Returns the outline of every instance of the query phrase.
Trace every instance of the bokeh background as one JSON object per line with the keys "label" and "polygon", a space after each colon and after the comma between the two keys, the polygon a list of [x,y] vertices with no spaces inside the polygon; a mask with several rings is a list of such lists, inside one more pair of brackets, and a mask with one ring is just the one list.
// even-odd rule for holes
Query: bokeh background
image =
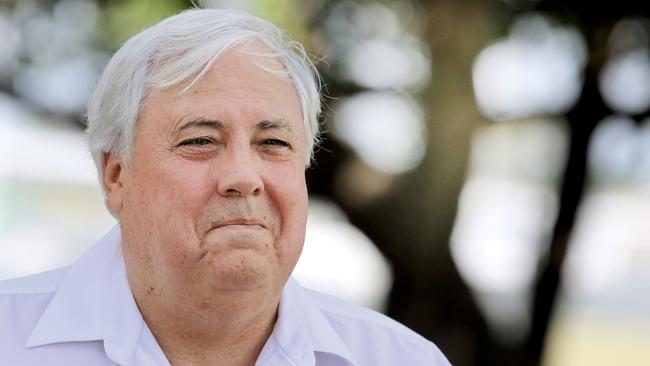
{"label": "bokeh background", "polygon": [[[322,122],[326,134],[315,165],[307,172],[312,201],[305,250],[295,272],[301,282],[389,314],[437,343],[454,365],[650,365],[650,8],[644,1],[510,0],[361,1],[341,0],[204,1],[210,6],[244,9],[270,19],[306,45],[323,75],[326,107]],[[83,134],[82,116],[87,98],[110,54],[131,35],[160,19],[192,5],[190,1],[170,0],[0,0],[0,278],[10,278],[69,264],[116,222],[106,211]]]}

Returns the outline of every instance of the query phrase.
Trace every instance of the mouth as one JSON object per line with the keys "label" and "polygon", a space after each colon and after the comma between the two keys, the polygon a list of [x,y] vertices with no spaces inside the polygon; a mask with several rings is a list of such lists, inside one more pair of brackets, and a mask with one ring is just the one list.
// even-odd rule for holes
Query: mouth
{"label": "mouth", "polygon": [[236,218],[232,219],[219,219],[211,222],[209,229],[204,235],[201,241],[201,246],[210,250],[225,249],[231,250],[236,249],[257,249],[269,247],[272,233],[268,228],[267,224],[260,220],[248,218]]}
{"label": "mouth", "polygon": [[210,230],[218,229],[222,228],[243,229],[267,229],[266,225],[262,222],[257,220],[245,219],[235,219],[231,220],[223,221],[213,223]]}

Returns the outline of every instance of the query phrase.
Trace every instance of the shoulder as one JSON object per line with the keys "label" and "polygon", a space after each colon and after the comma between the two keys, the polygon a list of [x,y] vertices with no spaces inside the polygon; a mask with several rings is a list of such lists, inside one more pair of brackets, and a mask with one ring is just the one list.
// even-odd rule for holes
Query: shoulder
{"label": "shoulder", "polygon": [[306,293],[348,347],[360,364],[387,365],[400,363],[412,365],[449,365],[448,361],[433,343],[402,324],[376,311],[356,305],[333,296],[311,290],[305,289]]}
{"label": "shoulder", "polygon": [[51,301],[56,291],[58,285],[66,273],[66,269],[62,268],[25,277],[0,281],[0,325],[0,350],[6,347],[22,348],[32,330]]}
{"label": "shoulder", "polygon": [[12,279],[4,280],[0,280],[0,298],[13,295],[38,294],[50,293],[55,292],[59,284],[67,271],[68,267],[65,267],[44,272],[28,276]]}
{"label": "shoulder", "polygon": [[314,303],[328,318],[338,320],[342,322],[351,322],[384,329],[388,331],[400,333],[410,337],[414,337],[420,340],[426,340],[405,326],[383,314],[378,312],[349,302],[340,298],[310,289],[304,289]]}

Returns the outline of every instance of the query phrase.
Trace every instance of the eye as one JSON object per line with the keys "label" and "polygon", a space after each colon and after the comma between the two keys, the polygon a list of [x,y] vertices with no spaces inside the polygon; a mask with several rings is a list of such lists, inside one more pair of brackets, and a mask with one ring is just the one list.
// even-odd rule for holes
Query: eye
{"label": "eye", "polygon": [[180,146],[199,146],[211,144],[213,142],[211,139],[202,137],[203,138],[196,138],[183,141],[178,145]]}
{"label": "eye", "polygon": [[264,140],[263,143],[265,145],[283,147],[290,147],[290,145],[286,142],[282,140],[276,139],[266,139],[268,140]]}

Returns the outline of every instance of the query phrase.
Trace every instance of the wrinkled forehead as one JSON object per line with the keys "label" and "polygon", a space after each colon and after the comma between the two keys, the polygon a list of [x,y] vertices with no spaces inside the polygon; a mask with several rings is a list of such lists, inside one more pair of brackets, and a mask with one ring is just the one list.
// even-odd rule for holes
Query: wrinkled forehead
{"label": "wrinkled forehead", "polygon": [[[284,72],[285,68],[282,61],[261,44],[249,44],[230,48],[225,52],[190,86],[181,84],[169,88],[154,91],[149,97],[142,112],[146,114],[156,108],[156,113],[171,116],[178,122],[179,117],[206,119],[215,118],[225,118],[221,122],[229,122],[225,119],[244,115],[262,120],[283,120],[293,126],[292,130],[301,134],[306,134],[301,102],[291,78]],[[160,121],[156,124],[161,127]]]}
{"label": "wrinkled forehead", "polygon": [[185,64],[196,65],[194,57],[200,57],[190,52],[171,58],[156,61],[149,82],[150,93],[162,90],[173,89],[177,91],[179,95],[190,91],[202,81],[206,75],[214,68],[215,64],[219,64],[218,68],[228,71],[237,64],[225,64],[219,61],[225,57],[230,58],[236,58],[238,63],[254,65],[258,71],[263,71],[272,75],[290,80],[290,74],[281,54],[259,40],[248,40],[237,43],[225,48],[214,54],[203,55],[204,61],[200,67],[194,67],[194,71],[188,72],[181,67]]}
{"label": "wrinkled forehead", "polygon": [[301,120],[303,119],[302,104],[297,89],[285,65],[279,55],[259,41],[254,41],[232,46],[217,55],[198,72],[190,77],[164,88],[163,87],[153,88],[148,95],[147,100],[159,94],[174,95],[176,99],[169,101],[181,100],[206,93],[219,98],[227,98],[237,94],[241,97],[257,98],[256,102],[274,101],[278,109],[285,109],[295,107],[300,108]]}

